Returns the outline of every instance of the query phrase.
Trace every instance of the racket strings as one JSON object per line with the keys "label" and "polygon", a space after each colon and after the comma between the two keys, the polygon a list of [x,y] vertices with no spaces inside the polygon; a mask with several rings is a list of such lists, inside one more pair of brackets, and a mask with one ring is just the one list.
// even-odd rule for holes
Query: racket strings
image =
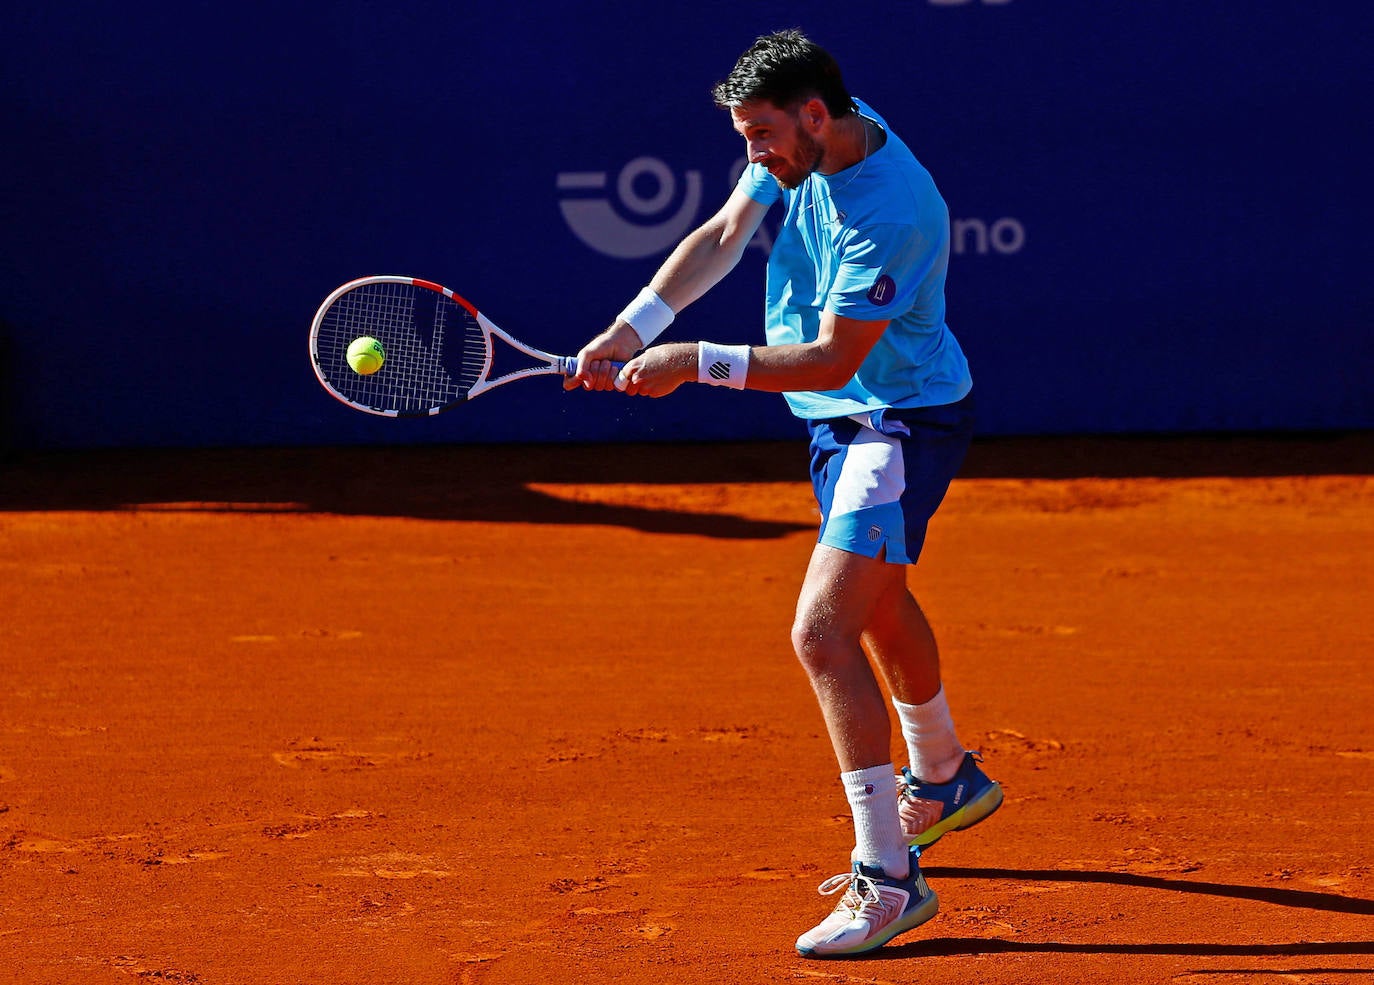
{"label": "racket strings", "polygon": [[[328,310],[318,331],[317,348],[320,366],[335,389],[348,400],[378,410],[400,414],[426,414],[462,398],[481,377],[486,365],[487,340],[474,316],[445,296],[406,283],[368,284],[343,294]],[[366,377],[353,372],[346,362],[346,349],[355,338],[371,335],[381,342],[386,356],[382,369]]]}

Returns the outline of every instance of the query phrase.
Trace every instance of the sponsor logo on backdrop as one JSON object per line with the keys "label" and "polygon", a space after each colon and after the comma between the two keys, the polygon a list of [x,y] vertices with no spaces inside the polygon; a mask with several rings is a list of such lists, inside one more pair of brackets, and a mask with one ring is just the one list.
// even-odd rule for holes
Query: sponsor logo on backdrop
{"label": "sponsor logo on backdrop", "polygon": [[628,162],[613,179],[605,172],[559,172],[556,182],[560,195],[559,209],[570,229],[583,243],[602,254],[621,259],[638,259],[666,252],[693,227],[702,202],[702,180],[700,171],[687,171],[682,177],[683,190],[679,193],[677,177],[663,160],[643,155]]}
{"label": "sponsor logo on backdrop", "polygon": [[1026,232],[1021,222],[1011,217],[1003,217],[990,222],[976,218],[951,219],[951,251],[957,255],[972,253],[976,255],[986,255],[990,253],[1008,255],[1020,252],[1026,242]]}
{"label": "sponsor logo on backdrop", "polygon": [[[701,171],[689,169],[679,177],[661,158],[643,155],[628,162],[616,173],[571,171],[559,172],[556,177],[560,211],[572,233],[594,251],[616,259],[633,260],[666,255],[702,218],[703,187]],[[951,219],[951,252],[955,255],[989,256],[1017,254],[1026,246],[1026,229],[1018,219],[1008,216],[990,220],[968,217]],[[748,247],[769,254],[778,231],[777,222],[762,224]],[[728,175],[728,187],[733,189],[746,163],[742,157],[733,164]]]}

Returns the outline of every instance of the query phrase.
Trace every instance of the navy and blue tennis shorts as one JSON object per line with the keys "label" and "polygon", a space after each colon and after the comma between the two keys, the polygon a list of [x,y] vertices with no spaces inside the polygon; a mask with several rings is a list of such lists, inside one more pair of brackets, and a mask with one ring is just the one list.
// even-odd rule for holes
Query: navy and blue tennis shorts
{"label": "navy and blue tennis shorts", "polygon": [[930,521],[962,464],[971,441],[974,423],[974,406],[972,393],[956,403],[931,407],[880,410],[852,417],[809,421],[812,481],[822,517],[818,540],[820,544],[869,557],[883,556],[889,563],[912,564],[919,557]]}

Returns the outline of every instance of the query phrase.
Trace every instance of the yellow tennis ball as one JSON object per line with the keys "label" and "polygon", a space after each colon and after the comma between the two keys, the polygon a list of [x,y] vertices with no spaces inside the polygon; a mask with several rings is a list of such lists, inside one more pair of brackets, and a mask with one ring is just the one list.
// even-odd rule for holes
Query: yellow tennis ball
{"label": "yellow tennis ball", "polygon": [[382,368],[385,360],[385,353],[382,345],[377,339],[369,336],[364,336],[356,339],[349,345],[346,356],[349,366],[357,373],[361,375],[370,375]]}

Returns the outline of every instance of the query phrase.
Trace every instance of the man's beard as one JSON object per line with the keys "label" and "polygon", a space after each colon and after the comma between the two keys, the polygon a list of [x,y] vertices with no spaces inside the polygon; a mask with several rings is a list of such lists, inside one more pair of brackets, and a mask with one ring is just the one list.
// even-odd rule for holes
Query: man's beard
{"label": "man's beard", "polygon": [[797,134],[796,160],[808,163],[804,167],[797,167],[795,175],[791,170],[792,161],[788,161],[788,168],[783,175],[775,174],[774,177],[780,186],[788,190],[796,189],[817,169],[823,156],[823,149],[818,141],[799,128]]}

